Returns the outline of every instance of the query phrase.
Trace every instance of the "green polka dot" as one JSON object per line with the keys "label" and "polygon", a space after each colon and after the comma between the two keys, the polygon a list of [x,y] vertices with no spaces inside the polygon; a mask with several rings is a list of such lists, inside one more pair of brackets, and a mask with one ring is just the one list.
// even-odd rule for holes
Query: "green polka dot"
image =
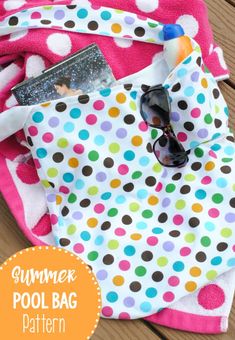
{"label": "green polka dot", "polygon": [[99,158],[99,156],[98,152],[93,150],[94,151],[90,151],[88,155],[89,160],[92,161],[97,161]]}
{"label": "green polka dot", "polygon": [[168,259],[167,258],[163,256],[164,257],[159,257],[157,260],[157,264],[161,267],[163,267],[167,265],[168,263]]}
{"label": "green polka dot", "polygon": [[220,204],[223,200],[224,199],[223,196],[224,195],[222,195],[218,193],[219,194],[214,194],[212,197],[213,202],[217,204]]}
{"label": "green polka dot", "polygon": [[50,183],[46,180],[41,180],[41,184],[46,188],[49,188],[50,187]]}
{"label": "green polka dot", "polygon": [[147,271],[145,267],[141,266],[137,266],[139,267],[136,267],[135,272],[136,275],[140,277],[144,276],[145,275]]}
{"label": "green polka dot", "polygon": [[206,274],[207,279],[210,280],[214,280],[217,276],[217,272],[214,270],[210,270],[212,271],[208,271]]}
{"label": "green polka dot", "polygon": [[213,120],[212,116],[210,115],[212,114],[207,114],[204,118],[205,123],[207,124],[211,124]]}
{"label": "green polka dot", "polygon": [[200,148],[196,148],[194,151],[194,152],[196,156],[196,157],[200,158],[203,157],[204,153],[204,151]]}
{"label": "green polka dot", "polygon": [[159,163],[155,163],[152,169],[153,169],[154,172],[159,173],[162,171],[162,165]]}
{"label": "green polka dot", "polygon": [[72,224],[68,226],[67,230],[67,234],[69,235],[73,235],[76,231],[77,229],[75,225],[73,224]]}
{"label": "green polka dot", "polygon": [[156,129],[152,129],[151,132],[151,137],[152,139],[156,139],[158,135],[158,131]]}
{"label": "green polka dot", "polygon": [[131,100],[130,105],[131,110],[136,111],[137,107],[135,102],[133,100],[132,102]]}
{"label": "green polka dot", "polygon": [[113,249],[113,250],[118,248],[119,246],[119,242],[116,240],[110,240],[108,243],[108,247],[109,249]]}
{"label": "green polka dot", "polygon": [[109,149],[111,153],[118,153],[120,150],[120,145],[117,143],[112,143],[109,145]]}
{"label": "green polka dot", "polygon": [[195,180],[196,179],[195,175],[192,174],[188,174],[184,176],[184,179],[189,182],[191,182]]}
{"label": "green polka dot", "polygon": [[175,191],[176,187],[174,184],[168,184],[166,187],[166,191],[167,193],[171,193]]}
{"label": "green polka dot", "polygon": [[132,179],[137,179],[141,177],[142,176],[142,172],[138,171],[135,171],[132,175]]}
{"label": "green polka dot", "polygon": [[226,237],[224,238],[229,238],[232,234],[232,230],[229,228],[223,228],[221,231],[221,236]]}
{"label": "green polka dot", "polygon": [[150,210],[145,210],[142,212],[142,216],[147,219],[147,218],[151,218],[153,216],[153,212]]}
{"label": "green polka dot", "polygon": [[158,24],[156,23],[148,22],[148,26],[152,28],[154,28],[158,26]]}
{"label": "green polka dot", "polygon": [[114,208],[111,208],[108,212],[108,216],[111,217],[113,217],[117,215],[118,213],[118,209]]}
{"label": "green polka dot", "polygon": [[220,107],[217,105],[215,105],[215,112],[218,113],[220,112]]}
{"label": "green polka dot", "polygon": [[200,243],[201,241],[202,246],[206,247],[210,246],[211,242],[210,238],[206,236],[204,236],[203,238],[202,236]]}
{"label": "green polka dot", "polygon": [[68,145],[69,144],[67,139],[65,138],[60,138],[57,142],[57,146],[61,148],[66,148]]}
{"label": "green polka dot", "polygon": [[140,207],[138,203],[132,202],[134,203],[130,203],[129,207],[130,211],[134,212],[138,211]]}
{"label": "green polka dot", "polygon": [[178,200],[175,205],[176,209],[181,210],[185,208],[186,204],[187,203],[183,200]]}
{"label": "green polka dot", "polygon": [[88,255],[88,259],[91,261],[95,261],[98,257],[98,252],[94,251],[90,252]]}
{"label": "green polka dot", "polygon": [[232,160],[233,162],[233,158],[222,158],[222,162],[227,163],[231,162]]}
{"label": "green polka dot", "polygon": [[72,194],[69,195],[68,200],[69,203],[75,203],[77,200],[77,196],[76,195],[72,193]]}
{"label": "green polka dot", "polygon": [[91,187],[87,189],[89,190],[87,191],[89,195],[92,195],[93,196],[97,194],[98,192],[98,187],[94,186]]}
{"label": "green polka dot", "polygon": [[57,176],[58,174],[58,170],[55,168],[49,168],[47,172],[47,175],[51,178],[53,178]]}
{"label": "green polka dot", "polygon": [[235,193],[235,184],[233,184],[232,189]]}
{"label": "green polka dot", "polygon": [[195,240],[196,239],[195,234],[191,233],[187,233],[189,234],[186,234],[184,238],[187,243],[193,243]]}

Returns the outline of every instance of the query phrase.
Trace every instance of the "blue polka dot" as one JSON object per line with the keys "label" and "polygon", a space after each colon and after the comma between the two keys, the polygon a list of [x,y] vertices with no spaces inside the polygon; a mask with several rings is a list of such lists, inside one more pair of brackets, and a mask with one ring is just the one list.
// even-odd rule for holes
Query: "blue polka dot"
{"label": "blue polka dot", "polygon": [[85,184],[83,180],[80,179],[76,181],[75,185],[76,189],[80,190],[81,189],[83,188]]}
{"label": "blue polka dot", "polygon": [[215,225],[211,222],[206,222],[205,225],[206,230],[210,231],[214,231],[215,229]]}
{"label": "blue polka dot", "polygon": [[224,150],[227,155],[233,155],[235,152],[235,148],[232,146],[227,146],[227,148],[226,146]]}
{"label": "blue polka dot", "polygon": [[211,146],[211,148],[213,151],[217,151],[221,149],[221,145],[217,144],[215,144]]}
{"label": "blue polka dot", "polygon": [[148,195],[148,191],[144,189],[140,189],[139,191],[138,189],[137,196],[139,199],[143,199],[147,197]]}
{"label": "blue polka dot", "polygon": [[81,115],[81,110],[77,108],[73,108],[70,112],[70,114],[71,118],[76,119],[80,117]]}
{"label": "blue polka dot", "polygon": [[81,235],[82,240],[86,241],[90,240],[91,236],[89,232],[86,231],[82,231],[84,232],[81,232],[80,237]]}
{"label": "blue polka dot", "polygon": [[25,27],[29,26],[29,22],[28,21],[24,21],[21,25],[21,26]]}
{"label": "blue polka dot", "polygon": [[36,153],[39,159],[40,158],[45,158],[47,156],[47,152],[46,149],[42,148],[38,148],[40,149],[37,149]]}
{"label": "blue polka dot", "polygon": [[100,146],[104,144],[105,142],[105,138],[101,135],[97,135],[94,140],[95,144],[98,146]]}
{"label": "blue polka dot", "polygon": [[116,302],[118,299],[118,294],[115,292],[109,292],[106,296],[107,300],[112,303]]}
{"label": "blue polka dot", "polygon": [[87,140],[89,137],[89,132],[86,130],[80,130],[79,134],[78,135],[81,140]]}
{"label": "blue polka dot", "polygon": [[214,257],[211,261],[211,264],[214,265],[220,265],[222,262],[222,258],[220,256],[216,256],[218,257]]}
{"label": "blue polka dot", "polygon": [[126,200],[125,196],[121,195],[117,197],[115,201],[116,201],[117,204],[122,204],[126,202]]}
{"label": "blue polka dot", "polygon": [[203,190],[198,190],[195,192],[195,196],[196,198],[201,200],[206,198],[206,194],[207,195],[205,191]]}
{"label": "blue polka dot", "polygon": [[107,88],[100,90],[100,94],[104,97],[108,97],[111,93],[111,89],[110,88]]}
{"label": "blue polka dot", "polygon": [[32,117],[33,121],[36,123],[41,123],[43,121],[44,117],[42,113],[40,112],[35,112]]}
{"label": "blue polka dot", "polygon": [[234,267],[235,265],[235,258],[232,258],[228,260],[227,265],[230,267]]}
{"label": "blue polka dot", "polygon": [[153,228],[152,231],[154,234],[159,234],[163,233],[163,229],[161,228]]}
{"label": "blue polka dot", "polygon": [[184,270],[184,263],[180,261],[176,261],[173,265],[173,269],[177,272],[180,272]]}
{"label": "blue polka dot", "polygon": [[189,57],[188,58],[184,60],[183,64],[188,64],[192,61],[192,57],[191,56]]}
{"label": "blue polka dot", "polygon": [[205,95],[202,93],[201,93],[197,96],[197,100],[199,104],[203,104],[205,101]]}
{"label": "blue polka dot", "polygon": [[136,252],[135,247],[134,247],[130,245],[129,245],[125,247],[124,250],[125,255],[129,256],[133,256],[135,253]]}
{"label": "blue polka dot", "polygon": [[212,139],[216,139],[220,137],[221,135],[221,133],[215,133],[212,137]]}
{"label": "blue polka dot", "polygon": [[193,95],[195,91],[193,87],[192,86],[188,86],[190,87],[187,87],[184,91],[185,96],[189,97]]}
{"label": "blue polka dot", "polygon": [[227,117],[228,115],[229,117],[229,110],[227,106],[226,108],[225,106],[224,111]]}
{"label": "blue polka dot", "polygon": [[135,157],[135,153],[133,151],[129,150],[125,152],[124,155],[125,160],[130,161],[132,161]]}
{"label": "blue polka dot", "polygon": [[142,304],[141,302],[140,309],[145,313],[147,313],[151,311],[152,307],[152,305],[148,302],[143,302]]}
{"label": "blue polka dot", "polygon": [[146,291],[146,295],[148,298],[152,298],[156,297],[157,293],[157,290],[156,289],[151,287],[152,288],[148,288]]}
{"label": "blue polka dot", "polygon": [[159,34],[158,32],[158,36],[160,40],[160,41],[164,41],[164,34],[163,30],[160,30]]}
{"label": "blue polka dot", "polygon": [[80,9],[77,13],[78,18],[83,19],[87,17],[88,13],[89,12],[85,9]]}
{"label": "blue polka dot", "polygon": [[142,230],[147,228],[147,224],[144,222],[138,222],[136,225],[137,229]]}
{"label": "blue polka dot", "polygon": [[58,225],[61,226],[59,227],[64,226],[64,217],[60,216],[58,218]]}
{"label": "blue polka dot", "polygon": [[112,15],[111,14],[109,11],[105,11],[101,12],[101,18],[104,20],[110,20]]}
{"label": "blue polka dot", "polygon": [[103,193],[101,196],[101,199],[106,200],[111,199],[109,198],[113,195],[109,192],[105,192],[107,193]]}
{"label": "blue polka dot", "polygon": [[63,180],[68,183],[71,183],[74,179],[74,175],[71,173],[65,173],[63,176]]}
{"label": "blue polka dot", "polygon": [[216,181],[216,185],[220,188],[225,188],[228,184],[227,180],[224,178],[218,178]]}
{"label": "blue polka dot", "polygon": [[73,123],[69,122],[68,122],[64,124],[64,131],[69,133],[74,131],[74,127],[75,128]]}
{"label": "blue polka dot", "polygon": [[149,164],[150,160],[147,156],[144,156],[140,158],[139,163],[141,166],[147,166]]}
{"label": "blue polka dot", "polygon": [[101,235],[100,235],[96,237],[95,241],[95,245],[99,245],[98,246],[103,244],[104,240],[104,237]]}
{"label": "blue polka dot", "polygon": [[197,141],[193,141],[191,142],[190,143],[190,148],[193,149],[197,147],[200,143]]}
{"label": "blue polka dot", "polygon": [[178,70],[177,74],[179,78],[180,78],[184,77],[187,73],[187,70],[184,68],[182,68]]}

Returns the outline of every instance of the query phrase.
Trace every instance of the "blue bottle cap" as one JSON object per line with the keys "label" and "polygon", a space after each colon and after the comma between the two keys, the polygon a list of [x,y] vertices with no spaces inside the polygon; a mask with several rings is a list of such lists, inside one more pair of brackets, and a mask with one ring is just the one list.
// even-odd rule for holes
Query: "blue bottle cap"
{"label": "blue bottle cap", "polygon": [[185,33],[181,25],[175,24],[166,24],[168,25],[164,25],[163,30],[164,37],[164,41],[167,41],[184,35]]}

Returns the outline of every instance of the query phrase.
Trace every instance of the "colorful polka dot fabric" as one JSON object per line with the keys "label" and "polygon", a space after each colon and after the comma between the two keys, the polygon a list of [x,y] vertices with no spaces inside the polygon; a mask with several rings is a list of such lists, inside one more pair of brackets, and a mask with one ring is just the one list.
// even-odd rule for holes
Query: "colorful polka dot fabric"
{"label": "colorful polka dot fabric", "polygon": [[[27,118],[24,128],[47,199],[54,237],[57,245],[75,253],[91,266],[99,282],[102,292],[102,316],[106,318],[132,319],[148,316],[161,310],[182,297],[195,291],[219,275],[228,271],[235,266],[235,246],[233,230],[235,221],[235,205],[234,140],[227,126],[228,109],[214,78],[204,67],[199,46],[193,40],[194,52],[173,70],[162,85],[169,90],[171,101],[171,123],[176,135],[186,150],[190,150],[187,166],[180,168],[165,168],[159,164],[152,150],[153,142],[161,135],[161,131],[147,126],[140,116],[140,97],[148,89],[149,85],[122,84],[87,95],[76,96],[24,108],[24,114]],[[142,26],[142,20],[136,17],[133,23],[124,21],[128,13],[121,12],[117,23],[109,22],[114,12],[101,8],[87,13],[74,6],[69,6],[79,20],[72,20],[72,13],[69,22],[65,14],[60,13],[61,20],[52,8],[38,8],[35,25],[40,26],[47,25],[87,32],[94,31],[104,35],[122,34],[130,39],[142,39],[146,42],[161,42],[161,24]],[[6,18],[4,32],[11,26],[16,30],[23,26],[33,27],[35,9],[22,12],[22,17]],[[80,19],[87,20],[85,25],[79,26]],[[11,113],[19,113],[19,109],[12,108]],[[108,14],[101,16],[104,11],[112,14],[108,20]],[[94,20],[94,11],[99,20]],[[64,20],[62,25],[57,21]]]}

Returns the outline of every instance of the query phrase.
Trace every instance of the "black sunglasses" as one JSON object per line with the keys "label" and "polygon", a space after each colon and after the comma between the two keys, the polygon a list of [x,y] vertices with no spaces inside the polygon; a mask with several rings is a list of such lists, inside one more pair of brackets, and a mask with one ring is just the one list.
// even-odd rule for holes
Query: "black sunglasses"
{"label": "black sunglasses", "polygon": [[178,140],[175,135],[170,122],[170,117],[171,107],[169,95],[167,89],[161,85],[157,85],[149,88],[141,97],[140,112],[143,119],[149,126],[154,127],[163,131],[163,135],[162,135],[154,142],[153,147],[153,151],[160,164],[167,167],[181,167],[185,165],[188,161],[188,157],[189,151],[185,151],[184,147],[182,145]]}

